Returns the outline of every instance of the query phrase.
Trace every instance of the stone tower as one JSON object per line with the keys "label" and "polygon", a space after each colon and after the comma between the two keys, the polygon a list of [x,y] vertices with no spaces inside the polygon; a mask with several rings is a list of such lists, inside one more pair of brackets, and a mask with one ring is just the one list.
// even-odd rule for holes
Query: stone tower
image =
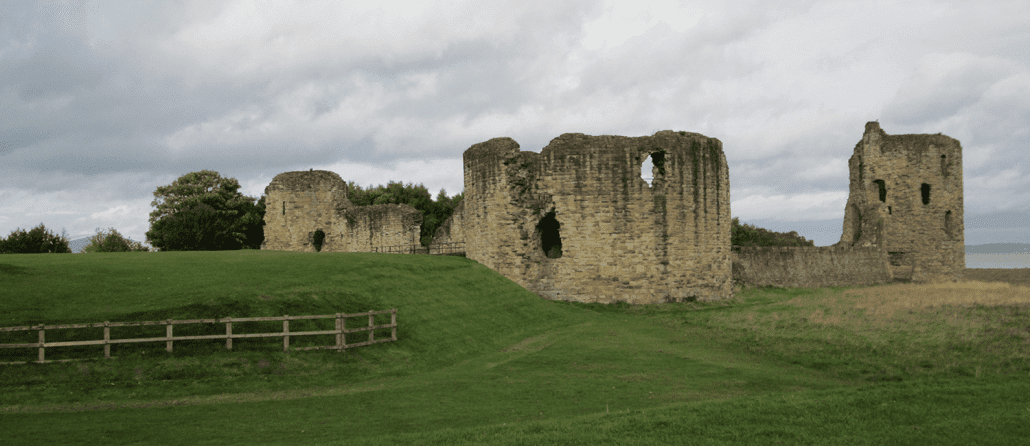
{"label": "stone tower", "polygon": [[888,135],[874,122],[867,122],[862,140],[857,144],[849,161],[850,184],[841,240],[836,246],[851,247],[877,247],[887,252],[890,272],[894,279],[921,282],[959,279],[965,266],[964,244],[962,151],[958,140],[939,134]]}
{"label": "stone tower", "polygon": [[330,230],[336,215],[336,209],[350,204],[347,198],[347,185],[338,174],[331,171],[290,171],[277,175],[266,189],[265,239],[261,249],[299,251],[315,251],[312,242],[314,231],[321,230],[331,236]]}
{"label": "stone tower", "polygon": [[[621,301],[635,304],[725,299],[733,296],[730,244],[731,228],[728,169],[720,140],[699,134],[667,130],[645,137],[561,135],[538,153],[522,151],[511,138],[497,138],[471,146],[464,154],[465,195],[461,207],[439,233],[451,241],[464,237],[466,255],[547,299],[608,303]],[[651,185],[641,178],[641,164],[648,158],[652,159]]]}

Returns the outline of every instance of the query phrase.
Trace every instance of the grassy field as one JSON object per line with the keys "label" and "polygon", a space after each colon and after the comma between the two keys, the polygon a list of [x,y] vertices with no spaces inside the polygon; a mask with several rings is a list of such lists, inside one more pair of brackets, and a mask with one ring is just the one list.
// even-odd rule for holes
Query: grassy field
{"label": "grassy field", "polygon": [[[733,301],[645,306],[578,304],[542,300],[474,261],[458,257],[376,254],[239,251],[0,256],[0,326],[93,322],[347,313],[398,308],[398,341],[351,349],[345,353],[327,351],[281,352],[281,338],[234,340],[231,353],[221,341],[178,341],[172,354],[160,343],[114,345],[111,360],[102,359],[102,346],[47,348],[47,359],[99,358],[75,362],[0,366],[0,442],[6,444],[344,444],[348,445],[571,444],[1022,444],[1030,435],[1030,291],[1021,273],[968,270],[974,281],[943,285],[901,284],[862,288],[741,290]],[[3,349],[0,361],[34,360],[35,349]],[[279,331],[279,323],[235,324],[233,332]],[[80,339],[85,330],[47,330],[47,341]],[[332,336],[291,339],[291,345],[332,345]],[[164,327],[155,327],[122,331],[117,336],[163,335]],[[35,331],[18,336],[0,334],[0,343],[35,342]],[[291,330],[332,328],[331,320],[291,324]],[[194,328],[197,333],[224,333],[224,325]],[[363,334],[348,336],[348,343],[364,341]],[[361,326],[360,319],[349,319],[348,328]]]}

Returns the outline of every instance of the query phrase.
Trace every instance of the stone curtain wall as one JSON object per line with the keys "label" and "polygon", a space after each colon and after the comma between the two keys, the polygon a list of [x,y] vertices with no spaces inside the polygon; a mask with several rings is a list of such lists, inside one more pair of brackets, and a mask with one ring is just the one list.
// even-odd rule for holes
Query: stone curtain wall
{"label": "stone curtain wall", "polygon": [[965,266],[964,245],[964,213],[961,145],[958,140],[939,134],[887,135],[876,122],[869,122],[849,161],[850,181],[849,197],[845,212],[842,237],[837,246],[877,246],[887,252],[892,276],[897,279],[921,282],[959,279]]}
{"label": "stone curtain wall", "polygon": [[377,248],[382,249],[388,247],[418,247],[422,220],[422,213],[411,206],[395,204],[385,204],[370,206],[354,206],[340,210],[340,218],[337,218],[333,227],[333,233],[342,235],[342,247],[333,247],[332,251],[349,252],[375,252]]}
{"label": "stone curtain wall", "polygon": [[437,228],[430,246],[430,252],[437,252],[439,248],[449,243],[462,242],[466,241],[465,231],[464,212],[465,201],[463,199],[455,208],[452,214],[441,226]]}
{"label": "stone curtain wall", "polygon": [[[509,138],[496,138],[470,147],[464,154],[465,188],[463,219],[467,255],[545,298],[591,302],[657,303],[670,301],[726,299],[732,296],[728,167],[719,140],[694,133],[663,131],[649,137],[593,136],[567,133],[555,139],[539,153],[519,151],[518,143]],[[648,155],[654,159],[653,186],[641,179],[641,164]],[[555,249],[553,240],[560,235],[560,249]]]}
{"label": "stone curtain wall", "polygon": [[419,211],[408,205],[396,205],[354,206],[347,197],[346,183],[335,172],[307,170],[278,174],[266,189],[266,206],[263,249],[314,252],[313,235],[317,229],[326,233],[321,252],[373,252],[378,248],[403,246],[418,247],[422,217]]}
{"label": "stone curtain wall", "polygon": [[749,286],[808,287],[875,285],[887,283],[891,280],[887,265],[888,260],[885,252],[875,247],[858,248],[812,247],[745,247],[733,246],[733,273],[735,282]]}

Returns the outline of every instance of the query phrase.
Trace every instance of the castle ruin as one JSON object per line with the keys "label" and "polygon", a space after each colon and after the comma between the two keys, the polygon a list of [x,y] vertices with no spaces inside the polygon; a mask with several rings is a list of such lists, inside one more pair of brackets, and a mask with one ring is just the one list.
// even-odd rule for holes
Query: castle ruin
{"label": "castle ruin", "polygon": [[[725,299],[732,296],[730,249],[730,212],[728,169],[720,140],[698,134],[667,130],[645,137],[562,135],[538,152],[519,151],[519,145],[511,138],[497,138],[471,146],[463,155],[465,186],[462,204],[436,234],[434,244],[464,240],[466,256],[494,270],[544,298],[585,302],[628,302],[633,304]],[[651,185],[641,178],[641,165],[649,156],[653,163]]]}
{"label": "castle ruin", "polygon": [[[644,137],[563,135],[552,140],[540,153],[522,151],[512,138],[496,138],[474,145],[463,153],[465,196],[450,218],[437,229],[430,252],[443,245],[464,245],[464,254],[544,298],[586,302],[643,304],[732,298],[734,283],[756,286],[807,287],[871,285],[899,281],[958,280],[964,267],[963,185],[960,141],[941,135],[888,135],[871,121],[849,161],[850,185],[841,241],[829,247],[732,247],[728,165],[719,140],[695,133],[663,131]],[[336,173],[311,170],[279,174],[266,189],[265,239],[261,249],[340,252],[414,252],[418,246],[422,214],[408,205],[354,206],[347,197],[347,185]],[[653,163],[651,184],[642,179],[641,165],[648,157]]]}
{"label": "castle ruin", "polygon": [[962,150],[958,140],[939,134],[888,135],[874,122],[869,122],[849,161],[850,185],[840,246],[875,246],[887,252],[891,276],[895,279],[922,282],[959,279],[965,266]]}
{"label": "castle ruin", "polygon": [[264,239],[260,249],[293,251],[358,252],[381,252],[389,248],[401,250],[418,247],[422,213],[408,205],[389,204],[369,206],[356,206],[349,202],[347,185],[337,173],[311,170],[288,172],[277,175],[265,189],[266,203]]}
{"label": "castle ruin", "polygon": [[964,242],[962,161],[960,141],[940,134],[887,135],[876,122],[869,122],[849,161],[849,196],[846,206],[841,240],[830,247],[734,247],[734,278],[739,283],[756,286],[807,287],[873,285],[896,281],[915,282],[952,281],[960,279],[965,265]]}

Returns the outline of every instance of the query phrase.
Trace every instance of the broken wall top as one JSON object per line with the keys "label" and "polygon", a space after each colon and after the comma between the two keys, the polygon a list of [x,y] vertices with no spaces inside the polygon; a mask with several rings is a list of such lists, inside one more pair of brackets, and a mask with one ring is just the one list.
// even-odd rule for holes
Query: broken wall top
{"label": "broken wall top", "polygon": [[857,144],[855,149],[857,154],[864,144],[878,143],[880,153],[905,153],[914,158],[922,157],[928,152],[931,145],[941,149],[962,150],[958,140],[942,134],[911,134],[889,135],[880,128],[878,122],[867,122],[863,139]]}
{"label": "broken wall top", "polygon": [[322,190],[329,191],[347,191],[347,184],[339,175],[331,171],[315,170],[299,171],[286,172],[276,175],[265,191],[266,196],[271,190],[286,191]]}

